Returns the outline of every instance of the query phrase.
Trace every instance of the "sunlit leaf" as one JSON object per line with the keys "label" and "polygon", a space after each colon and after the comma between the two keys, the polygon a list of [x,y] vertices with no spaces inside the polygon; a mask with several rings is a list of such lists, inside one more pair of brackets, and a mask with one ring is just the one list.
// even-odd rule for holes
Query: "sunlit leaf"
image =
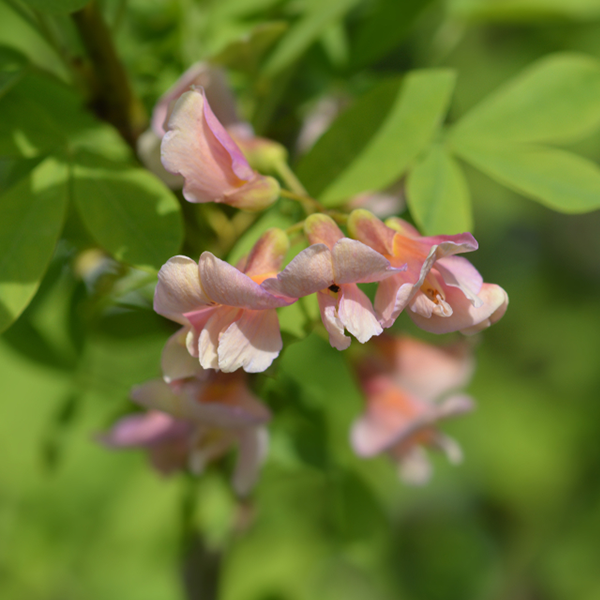
{"label": "sunlit leaf", "polygon": [[403,175],[412,160],[427,147],[444,118],[455,82],[455,75],[451,70],[432,70],[411,71],[406,77],[394,105],[384,122],[363,150],[344,171],[323,193],[320,198],[326,205],[333,206],[357,194],[368,191],[378,191],[388,186]]}
{"label": "sunlit leaf", "polygon": [[384,121],[394,102],[401,82],[399,78],[385,80],[372,90],[359,99],[348,109],[339,116],[305,156],[298,163],[296,170],[298,176],[313,196],[319,196],[331,182],[343,173],[366,145]]}
{"label": "sunlit leaf", "polygon": [[541,59],[495,92],[466,114],[452,129],[450,134],[453,145],[471,144],[476,140],[491,141],[539,142],[546,141],[557,142],[574,140],[591,134],[600,124],[600,62],[588,56],[571,53],[560,53]]}
{"label": "sunlit leaf", "polygon": [[434,144],[426,155],[418,161],[408,175],[406,189],[407,202],[412,216],[426,235],[454,234],[472,230],[472,217],[469,190],[461,168],[441,144]]}
{"label": "sunlit leaf", "polygon": [[538,21],[545,18],[555,19],[559,17],[574,19],[591,19],[600,15],[600,3],[596,0],[570,0],[566,2],[562,0],[453,0],[448,3],[451,12],[461,17],[482,20],[509,21]]}
{"label": "sunlit leaf", "polygon": [[68,168],[54,159],[48,158],[38,165],[26,176],[7,190],[0,198],[0,331],[6,329],[21,313],[34,295],[47,268],[63,225],[68,195]]}
{"label": "sunlit leaf", "polygon": [[595,163],[572,153],[553,148],[514,145],[516,146],[491,146],[487,148],[476,147],[471,149],[461,148],[460,154],[466,160],[500,183],[541,203],[555,210],[566,213],[583,213],[600,208],[600,168]]}
{"label": "sunlit leaf", "polygon": [[287,34],[277,46],[269,58],[264,68],[265,74],[272,76],[283,70],[301,57],[304,52],[310,47],[331,24],[342,19],[347,12],[356,4],[359,0],[330,0],[326,2],[315,3],[313,8],[306,13],[299,21],[292,26]]}
{"label": "sunlit leaf", "polygon": [[144,169],[124,166],[90,154],[79,152],[76,157],[73,169],[73,195],[82,220],[96,241],[118,260],[137,266],[157,269],[180,250],[183,233],[179,203],[172,192],[154,176]]}

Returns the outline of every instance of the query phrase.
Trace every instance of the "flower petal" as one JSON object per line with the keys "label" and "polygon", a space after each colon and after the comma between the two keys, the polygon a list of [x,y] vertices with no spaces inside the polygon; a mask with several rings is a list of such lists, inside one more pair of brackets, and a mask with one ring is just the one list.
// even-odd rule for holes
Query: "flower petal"
{"label": "flower petal", "polygon": [[255,173],[253,178],[245,184],[234,190],[224,192],[222,202],[240,209],[251,211],[256,211],[263,210],[272,204],[278,199],[281,188],[277,180],[272,177],[262,175]]}
{"label": "flower petal", "polygon": [[355,336],[360,343],[365,343],[373,336],[381,334],[383,330],[377,319],[370,301],[368,297],[358,288],[356,284],[345,284],[341,286],[339,302],[338,315],[339,319],[348,332]]}
{"label": "flower petal", "polygon": [[478,308],[474,307],[460,289],[449,286],[445,288],[446,301],[452,306],[453,314],[446,318],[433,315],[428,319],[410,310],[409,315],[416,325],[425,330],[434,333],[447,333],[455,331],[460,331],[468,335],[475,333],[488,327],[502,317],[508,304],[508,297],[506,293],[500,286],[484,283],[479,294],[482,303]]}
{"label": "flower petal", "polygon": [[241,317],[243,310],[237,308],[219,307],[207,322],[198,339],[198,347],[199,359],[201,366],[205,369],[219,369],[218,346],[221,335],[233,322]]}
{"label": "flower petal", "polygon": [[414,446],[399,456],[397,456],[391,451],[392,457],[398,462],[398,474],[401,480],[409,485],[418,486],[424,485],[431,479],[432,473],[432,468],[430,460],[425,450],[419,446]]}
{"label": "flower petal", "polygon": [[247,372],[252,373],[262,372],[267,369],[278,355],[283,347],[276,310],[268,310],[258,311],[244,310],[240,318],[234,321],[220,336],[218,347],[218,368],[227,373],[232,372],[241,367]]}
{"label": "flower petal", "polygon": [[161,367],[163,374],[163,378],[166,383],[170,383],[176,380],[195,376],[199,374],[203,371],[199,363],[198,358],[191,355],[186,346],[186,339],[190,330],[187,328],[182,328],[170,337],[167,341],[163,349],[161,357]]}
{"label": "flower petal", "polygon": [[310,244],[317,244],[321,243],[326,245],[329,249],[333,249],[334,245],[344,236],[342,232],[332,218],[327,215],[315,213],[307,217],[304,224],[304,231],[308,239]]}
{"label": "flower petal", "polygon": [[371,248],[359,241],[346,238],[341,238],[333,247],[332,251],[334,275],[334,280],[336,284],[357,283],[366,283],[379,281],[403,270],[403,268],[393,268],[385,257]]}
{"label": "flower petal", "polygon": [[413,294],[414,285],[406,283],[398,276],[393,276],[381,281],[379,284],[375,297],[374,306],[376,313],[379,317],[382,327],[387,328],[391,327],[401,312],[404,310]]}
{"label": "flower petal", "polygon": [[323,292],[318,292],[317,296],[322,320],[325,327],[329,334],[329,341],[331,346],[339,350],[345,350],[351,345],[351,337],[344,335],[344,326],[338,314],[337,308],[338,304],[338,298]]}
{"label": "flower petal", "polygon": [[331,250],[324,244],[314,244],[299,253],[276,278],[267,279],[261,285],[264,289],[273,294],[289,298],[299,298],[327,288],[334,283],[332,257]]}
{"label": "flower petal", "polygon": [[471,263],[467,259],[457,256],[448,256],[438,260],[435,265],[435,269],[439,272],[447,285],[459,288],[472,303],[476,307],[481,306],[481,300],[477,295],[480,291],[483,284],[483,278]]}
{"label": "flower petal", "polygon": [[161,147],[162,163],[169,172],[182,175],[185,180],[183,195],[190,202],[222,201],[226,193],[233,192],[254,177],[253,173],[239,149],[220,125],[209,108],[203,92],[193,90],[183,94],[176,103],[168,125],[169,131],[164,135]]}
{"label": "flower petal", "polygon": [[178,395],[161,379],[154,379],[134,387],[131,391],[130,396],[133,401],[143,407],[164,412],[176,418],[185,418],[180,409],[181,401]]}
{"label": "flower petal", "polygon": [[289,305],[293,300],[274,296],[256,283],[248,276],[229,264],[209,252],[205,252],[201,255],[199,263],[200,277],[203,288],[212,300],[222,305],[257,310],[265,309]]}
{"label": "flower petal", "polygon": [[264,427],[257,427],[241,430],[239,436],[239,443],[238,456],[234,473],[232,477],[232,485],[234,490],[238,495],[243,497],[248,495],[255,484],[257,480],[260,468],[266,457],[268,449],[268,430]]}
{"label": "flower petal", "polygon": [[352,237],[361,241],[378,252],[385,255],[393,255],[393,240],[395,232],[388,227],[370,212],[364,209],[356,209],[350,213],[347,224],[348,231]]}
{"label": "flower petal", "polygon": [[154,311],[164,316],[183,325],[187,325],[188,321],[183,315],[188,312],[200,310],[210,305],[211,301],[204,292],[200,284],[197,262],[185,256],[175,256],[167,261],[160,270],[158,274],[158,282],[154,297]]}
{"label": "flower petal", "polygon": [[265,279],[269,277],[275,277],[280,270],[286,254],[289,249],[289,241],[288,237],[284,231],[278,228],[271,228],[264,233],[254,245],[248,256],[243,270],[245,274],[252,278],[258,283],[257,279]]}

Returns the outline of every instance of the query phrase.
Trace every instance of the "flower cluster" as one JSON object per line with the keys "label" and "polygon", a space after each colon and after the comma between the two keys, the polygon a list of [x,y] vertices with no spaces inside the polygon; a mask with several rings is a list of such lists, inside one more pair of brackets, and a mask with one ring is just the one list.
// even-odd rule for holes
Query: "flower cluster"
{"label": "flower cluster", "polygon": [[[241,447],[233,484],[238,493],[247,493],[264,455],[269,411],[249,392],[245,373],[259,373],[269,368],[283,348],[277,310],[315,293],[322,322],[332,347],[343,351],[351,345],[351,335],[370,348],[356,369],[367,400],[366,412],[354,425],[350,438],[356,453],[366,457],[385,452],[398,461],[403,478],[413,482],[425,481],[430,471],[422,446],[440,447],[454,463],[460,459],[459,445],[436,431],[436,421],[471,410],[473,404],[467,396],[455,395],[437,403],[449,390],[466,385],[473,367],[465,344],[439,348],[407,337],[395,338],[384,333],[404,310],[418,327],[433,333],[459,332],[471,336],[501,319],[508,305],[507,293],[498,285],[485,283],[476,268],[460,254],[477,250],[478,244],[470,233],[424,237],[405,220],[393,216],[384,222],[363,207],[346,214],[327,210],[298,190],[301,185],[287,169],[273,169],[283,182],[259,172],[285,160],[285,152],[277,143],[255,137],[249,125],[240,121],[221,72],[198,64],[159,102],[153,118],[153,134],[161,143],[162,164],[190,203],[216,202],[251,211],[260,211],[273,204],[282,195],[299,200],[308,216],[289,231],[302,232],[308,245],[284,265],[291,245],[286,232],[275,227],[264,232],[244,259],[234,266],[207,251],[197,261],[186,256],[174,256],[160,269],[154,300],[154,311],[182,326],[166,343],[162,356],[163,379],[146,383],[133,391],[132,399],[150,411],[122,419],[103,440],[113,447],[145,447],[156,467],[166,473],[186,466],[196,473],[235,443]],[[373,302],[359,285],[377,283]],[[208,98],[218,105],[214,113]]]}

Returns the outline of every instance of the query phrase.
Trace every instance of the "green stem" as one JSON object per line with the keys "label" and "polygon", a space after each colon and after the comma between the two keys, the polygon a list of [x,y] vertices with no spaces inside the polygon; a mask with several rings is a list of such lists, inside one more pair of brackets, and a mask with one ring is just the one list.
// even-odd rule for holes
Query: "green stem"
{"label": "green stem", "polygon": [[127,143],[135,150],[136,140],[146,124],[146,119],[143,107],[134,94],[127,74],[114,46],[110,31],[101,13],[96,0],[91,0],[86,6],[71,15],[93,67],[89,85],[91,93],[91,105],[97,116],[115,126]]}
{"label": "green stem", "polygon": [[285,230],[285,232],[288,236],[300,231],[303,231],[304,225],[304,220],[303,220],[289,227]]}
{"label": "green stem", "polygon": [[312,214],[316,212],[325,212],[327,209],[314,199],[308,196],[299,194],[288,190],[282,189],[280,191],[280,196],[297,201],[301,204],[303,208],[307,215]]}
{"label": "green stem", "polygon": [[307,197],[309,196],[307,191],[286,162],[282,160],[275,165],[275,168],[277,173],[291,191],[300,196]]}

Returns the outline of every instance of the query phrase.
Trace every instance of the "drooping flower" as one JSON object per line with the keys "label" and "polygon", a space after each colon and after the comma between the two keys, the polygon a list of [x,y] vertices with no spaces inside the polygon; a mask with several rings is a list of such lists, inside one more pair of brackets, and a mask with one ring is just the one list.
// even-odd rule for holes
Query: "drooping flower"
{"label": "drooping flower", "polygon": [[391,267],[389,261],[380,254],[362,243],[345,237],[331,217],[321,214],[313,214],[306,219],[304,229],[311,246],[299,253],[277,277],[263,282],[265,289],[276,295],[291,298],[299,298],[316,292],[323,322],[328,332],[331,345],[339,350],[347,349],[352,340],[343,333],[346,329],[362,343],[383,332],[366,294],[355,284],[381,281],[400,270]]}
{"label": "drooping flower", "polygon": [[185,326],[167,342],[163,352],[162,367],[167,381],[193,375],[199,366],[184,353],[182,342],[184,338],[188,353],[197,358],[202,368],[231,372],[241,367],[248,372],[260,372],[269,367],[282,348],[282,343],[278,319],[275,308],[291,304],[295,299],[278,297],[269,293],[261,284],[264,280],[277,275],[289,245],[288,238],[282,230],[274,228],[264,233],[252,249],[240,270],[206,251],[202,254],[198,263],[184,256],[173,257],[160,269],[154,301],[155,312]]}
{"label": "drooping flower", "polygon": [[415,228],[402,219],[392,218],[383,223],[368,211],[356,210],[349,215],[348,228],[351,235],[383,254],[394,266],[407,263],[407,269],[380,283],[375,299],[374,306],[384,328],[390,327],[403,309],[409,306],[408,315],[422,329],[435,333],[446,333],[458,330],[465,334],[472,334],[491,325],[502,317],[507,308],[508,296],[499,285],[483,283],[482,277],[469,261],[454,254],[476,250],[478,246],[472,235],[468,233],[455,235],[427,237],[421,236]]}
{"label": "drooping flower", "polygon": [[212,372],[203,372],[201,377],[180,381],[170,386],[160,379],[152,380],[133,389],[131,396],[134,401],[149,410],[145,413],[130,415],[117,422],[109,432],[99,438],[103,443],[112,448],[143,448],[148,450],[153,467],[165,474],[188,468],[195,474],[200,474],[208,463],[221,457],[234,446],[238,446],[238,459],[231,483],[238,494],[246,495],[255,483],[259,469],[266,455],[268,437],[265,425],[270,419],[270,412],[249,392],[243,373],[229,374]]}
{"label": "drooping flower", "polygon": [[362,388],[366,397],[366,409],[363,415],[355,421],[351,433],[352,446],[359,456],[371,457],[384,452],[398,463],[399,474],[406,482],[416,484],[425,483],[430,477],[431,467],[424,448],[431,447],[444,451],[452,464],[462,461],[462,452],[455,441],[439,432],[436,425],[440,420],[456,416],[472,410],[473,402],[467,395],[448,393],[467,384],[473,372],[473,362],[466,344],[443,347],[437,347],[406,336],[395,338],[384,334],[369,344],[371,352],[357,367]]}
{"label": "drooping flower", "polygon": [[218,202],[249,210],[262,210],[271,204],[278,198],[280,189],[277,181],[271,177],[261,175],[252,169],[240,149],[214,114],[207,100],[204,90],[200,88],[191,90],[181,95],[174,107],[168,122],[168,130],[163,137],[161,151],[163,165],[169,172],[183,176],[184,180],[183,195],[189,202]]}

